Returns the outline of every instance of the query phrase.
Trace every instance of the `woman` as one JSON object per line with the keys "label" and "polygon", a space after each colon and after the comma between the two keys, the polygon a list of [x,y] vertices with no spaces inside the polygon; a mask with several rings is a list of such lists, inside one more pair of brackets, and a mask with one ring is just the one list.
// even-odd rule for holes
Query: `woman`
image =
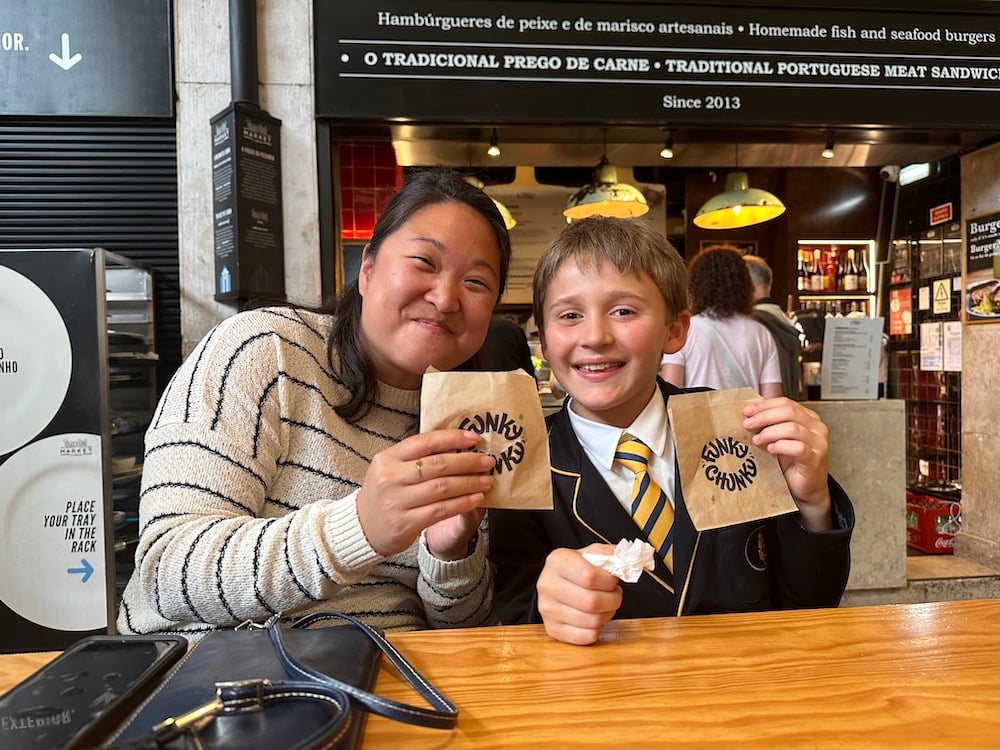
{"label": "woman", "polygon": [[384,629],[467,626],[492,623],[492,580],[478,531],[484,512],[478,505],[491,483],[491,458],[471,450],[477,436],[456,429],[417,434],[420,381],[427,367],[450,371],[463,365],[479,351],[505,283],[510,256],[508,231],[490,198],[451,171],[430,170],[415,174],[386,207],[363,254],[359,278],[330,309],[264,308],[234,315],[210,332],[175,374],[163,396],[147,432],[136,568],[125,590],[117,624],[121,632],[179,631],[189,635],[279,613],[293,616],[334,607]]}
{"label": "woman", "polygon": [[737,250],[723,246],[712,246],[700,252],[689,264],[689,303],[693,316],[684,346],[675,354],[664,354],[661,363],[661,375],[667,381],[679,387],[710,387],[718,390],[750,386],[765,399],[782,396],[780,364],[775,344],[769,332],[752,317],[752,284],[746,264]]}

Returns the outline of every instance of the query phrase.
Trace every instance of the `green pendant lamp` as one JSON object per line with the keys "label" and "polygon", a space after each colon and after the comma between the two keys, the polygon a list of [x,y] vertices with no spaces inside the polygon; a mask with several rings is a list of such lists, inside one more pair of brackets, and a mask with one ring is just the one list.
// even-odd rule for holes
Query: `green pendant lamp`
{"label": "green pendant lamp", "polygon": [[747,172],[732,172],[727,175],[725,191],[708,200],[699,210],[693,221],[696,226],[705,229],[730,229],[744,227],[766,222],[783,214],[786,209],[783,203],[774,195],[766,190],[749,187]]}

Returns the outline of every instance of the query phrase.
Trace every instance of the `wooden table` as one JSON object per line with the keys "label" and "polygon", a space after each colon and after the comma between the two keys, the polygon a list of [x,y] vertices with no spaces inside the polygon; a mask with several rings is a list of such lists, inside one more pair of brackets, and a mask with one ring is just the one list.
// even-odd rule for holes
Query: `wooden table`
{"label": "wooden table", "polygon": [[[717,748],[858,747],[1000,747],[1000,600],[982,600],[924,604],[611,622],[599,643],[585,648],[550,641],[539,625],[392,634],[391,639],[415,665],[461,708],[459,727],[451,732],[412,727],[371,716],[363,748],[419,749],[512,748],[516,749],[713,747]],[[52,654],[0,656],[0,692],[49,658]],[[376,689],[385,696],[418,701],[388,668],[383,668]]]}

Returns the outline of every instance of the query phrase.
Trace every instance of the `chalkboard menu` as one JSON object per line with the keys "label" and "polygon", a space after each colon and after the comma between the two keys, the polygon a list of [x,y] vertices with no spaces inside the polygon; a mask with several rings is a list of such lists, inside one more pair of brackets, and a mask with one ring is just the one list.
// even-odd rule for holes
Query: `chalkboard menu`
{"label": "chalkboard menu", "polygon": [[[320,118],[416,118],[465,121],[471,113],[490,121],[594,122],[624,120],[637,124],[687,123],[710,124],[851,125],[892,124],[915,127],[994,128],[998,116],[1000,17],[996,12],[892,11],[830,7],[755,7],[727,5],[523,2],[431,0],[391,0],[361,5],[334,0],[317,0],[315,7],[316,109]],[[915,94],[925,96],[925,105],[913,107]]]}

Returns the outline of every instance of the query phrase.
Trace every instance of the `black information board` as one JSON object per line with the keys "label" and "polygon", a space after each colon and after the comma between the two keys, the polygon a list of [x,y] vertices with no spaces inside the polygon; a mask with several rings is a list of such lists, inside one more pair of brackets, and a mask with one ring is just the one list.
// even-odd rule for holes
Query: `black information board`
{"label": "black information board", "polygon": [[32,0],[1,0],[0,5],[0,112],[4,115],[64,115],[130,117],[173,117],[173,102],[171,36],[171,3],[167,0],[64,0],[59,2]]}
{"label": "black information board", "polygon": [[405,118],[462,121],[471,115],[490,121],[663,123],[852,126],[887,124],[914,127],[970,129],[994,129],[1000,115],[1000,14],[842,9],[610,3],[512,3],[489,0],[473,3],[450,0],[380,0],[360,5],[335,0],[315,0],[316,106],[319,117],[366,119]]}
{"label": "black information board", "polygon": [[280,144],[280,121],[261,111],[239,103],[235,103],[212,119],[213,220],[215,255],[215,299],[221,301],[245,299],[252,296],[280,297],[284,295],[283,232]]}

